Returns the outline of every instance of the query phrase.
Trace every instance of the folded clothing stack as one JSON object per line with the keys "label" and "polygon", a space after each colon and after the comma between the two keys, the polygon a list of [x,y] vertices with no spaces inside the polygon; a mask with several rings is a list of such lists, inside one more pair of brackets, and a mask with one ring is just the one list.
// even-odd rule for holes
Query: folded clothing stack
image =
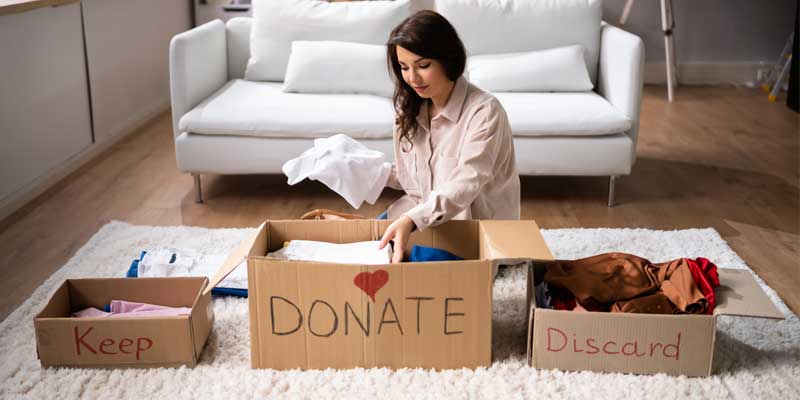
{"label": "folded clothing stack", "polygon": [[[194,276],[205,276],[211,279],[227,258],[227,254],[219,254],[205,255],[190,249],[159,248],[149,251],[142,251],[139,259],[134,259],[126,275],[133,278],[142,277],[171,277]],[[221,295],[241,297],[247,297],[247,272],[246,261],[243,261],[237,268],[212,290],[212,295]]]}
{"label": "folded clothing stack", "polygon": [[[302,240],[293,240],[286,243],[284,247],[274,252],[268,253],[267,256],[281,259],[301,261],[311,261],[341,263],[370,264],[387,264],[391,262],[393,251],[391,246],[387,246],[382,249],[378,249],[380,241],[370,241],[340,244],[326,242]],[[442,249],[417,245],[413,245],[408,262],[422,262],[462,260],[462,258]]]}
{"label": "folded clothing stack", "polygon": [[380,241],[368,241],[340,244],[320,241],[300,240],[291,240],[281,249],[267,254],[268,257],[290,260],[358,264],[387,264],[391,262],[392,254],[391,245],[379,250]]}

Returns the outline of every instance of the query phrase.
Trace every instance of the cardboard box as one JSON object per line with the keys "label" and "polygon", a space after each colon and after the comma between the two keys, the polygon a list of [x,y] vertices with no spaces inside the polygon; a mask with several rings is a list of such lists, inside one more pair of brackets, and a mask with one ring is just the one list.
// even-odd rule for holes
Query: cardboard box
{"label": "cardboard box", "polygon": [[718,315],[780,319],[785,318],[756,282],[748,270],[718,269],[721,285],[716,291],[717,304],[712,315],[668,315],[561,311],[536,307],[533,288],[542,279],[547,263],[533,263],[529,269],[528,280],[528,295],[529,313],[527,354],[529,365],[537,368],[576,371],[582,370],[647,374],[664,373],[672,375],[707,376],[711,374]]}
{"label": "cardboard box", "polygon": [[491,363],[492,303],[493,272],[497,265],[535,258],[553,259],[534,221],[451,221],[436,227],[412,234],[410,243],[436,247],[463,257],[464,261],[370,265],[320,263],[282,260],[266,257],[267,253],[279,249],[285,241],[298,239],[345,243],[380,239],[391,221],[364,220],[324,221],[266,221],[255,236],[245,241],[237,248],[212,282],[211,288],[247,256],[252,368],[311,369],[367,367],[418,367],[439,369],[487,366]]}
{"label": "cardboard box", "polygon": [[[42,366],[107,367],[160,367],[184,365],[193,366],[197,363],[212,326],[214,317],[210,294],[204,292],[209,280],[204,277],[187,277],[183,278],[121,278],[99,279],[67,279],[54,292],[46,305],[34,320],[37,351]],[[192,307],[191,315],[163,317],[100,318],[71,318],[71,313],[90,307],[102,308],[112,300],[123,300],[148,303],[172,307]]]}

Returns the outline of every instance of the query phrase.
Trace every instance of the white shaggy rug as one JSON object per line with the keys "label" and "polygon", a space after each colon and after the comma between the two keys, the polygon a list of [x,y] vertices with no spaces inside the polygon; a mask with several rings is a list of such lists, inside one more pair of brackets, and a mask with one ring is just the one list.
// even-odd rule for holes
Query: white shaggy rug
{"label": "white shaggy rug", "polygon": [[[417,369],[369,369],[306,371],[251,370],[249,364],[248,308],[246,299],[221,298],[214,300],[216,322],[199,364],[194,368],[162,369],[42,369],[36,357],[32,320],[56,285],[68,277],[121,277],[140,250],[161,246],[191,248],[210,253],[226,252],[252,230],[133,226],[119,221],[104,226],[71,260],[44,283],[0,325],[0,398],[197,398],[221,399],[234,398],[486,398],[515,399],[519,398],[654,399],[696,398],[775,399],[800,398],[800,321],[761,280],[769,295],[788,318],[784,321],[723,317],[719,320],[713,376],[706,378],[673,377],[665,375],[644,376],[532,369],[525,364],[525,272],[521,269],[504,270],[494,284],[494,308],[493,351],[495,360],[490,368],[453,370],[439,372]],[[557,258],[578,258],[608,251],[622,251],[640,255],[656,262],[683,257],[708,257],[723,268],[748,268],[713,229],[658,231],[639,229],[559,229],[543,231],[546,241]]]}

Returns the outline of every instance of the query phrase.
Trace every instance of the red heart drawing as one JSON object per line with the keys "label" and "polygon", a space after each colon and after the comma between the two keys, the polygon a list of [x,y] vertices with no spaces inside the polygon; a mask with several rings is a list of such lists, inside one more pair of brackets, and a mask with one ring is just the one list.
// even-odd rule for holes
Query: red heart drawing
{"label": "red heart drawing", "polygon": [[374,303],[375,300],[375,295],[381,288],[385,286],[389,279],[389,275],[387,271],[380,269],[372,273],[366,272],[362,272],[356,275],[354,279],[354,284],[369,296]]}

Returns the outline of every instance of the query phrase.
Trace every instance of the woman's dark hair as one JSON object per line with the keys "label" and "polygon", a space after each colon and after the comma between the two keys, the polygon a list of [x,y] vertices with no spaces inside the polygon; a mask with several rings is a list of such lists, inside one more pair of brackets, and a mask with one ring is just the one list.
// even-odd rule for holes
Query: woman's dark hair
{"label": "woman's dark hair", "polygon": [[393,103],[397,117],[396,122],[399,126],[400,132],[400,141],[404,148],[406,143],[412,146],[411,139],[418,126],[417,117],[424,100],[404,81],[396,50],[397,46],[403,47],[411,52],[423,57],[436,60],[442,64],[448,78],[452,81],[456,81],[464,72],[466,61],[466,51],[454,27],[442,15],[430,10],[423,10],[413,14],[393,29],[387,42],[387,59],[390,73],[395,83],[393,98]]}

